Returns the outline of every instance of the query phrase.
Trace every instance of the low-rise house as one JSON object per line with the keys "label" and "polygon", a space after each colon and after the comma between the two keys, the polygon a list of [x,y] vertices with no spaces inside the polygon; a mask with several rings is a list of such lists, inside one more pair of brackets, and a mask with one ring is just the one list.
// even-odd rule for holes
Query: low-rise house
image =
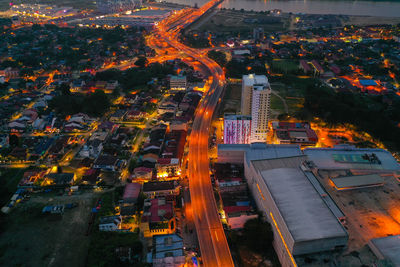
{"label": "low-rise house", "polygon": [[76,175],[73,173],[51,173],[47,175],[46,174],[44,185],[57,185],[62,186],[71,185],[76,179]]}
{"label": "low-rise house", "polygon": [[122,204],[120,207],[120,215],[123,217],[132,217],[136,215],[136,210],[137,212],[136,206],[133,204]]}
{"label": "low-rise house", "polygon": [[138,199],[141,189],[141,184],[135,183],[130,183],[126,184],[123,195],[123,202],[126,203],[136,203]]}
{"label": "low-rise house", "polygon": [[24,172],[23,178],[20,181],[18,185],[19,188],[23,188],[30,187],[34,186],[36,182],[44,177],[45,173],[44,171],[34,170],[32,171],[28,171]]}
{"label": "low-rise house", "polygon": [[176,224],[174,216],[173,203],[166,200],[166,199],[162,197],[160,198],[150,199],[146,199],[144,205],[143,209],[143,213],[141,222],[140,227],[141,232],[146,239],[155,235],[168,234],[174,233]]}
{"label": "low-rise house", "polygon": [[114,156],[110,155],[100,155],[96,160],[93,165],[93,168],[98,169],[100,169],[108,171],[116,171],[117,169],[118,158]]}
{"label": "low-rise house", "polygon": [[242,191],[238,190],[230,192],[226,192],[220,193],[221,198],[223,205],[223,209],[226,220],[231,229],[240,229],[244,227],[244,225],[248,220],[256,218],[258,216],[254,211],[250,204],[250,200],[246,189]]}
{"label": "low-rise house", "polygon": [[69,122],[64,125],[64,131],[67,132],[73,132],[80,131],[84,130],[85,127],[82,124],[74,122]]}
{"label": "low-rise house", "polygon": [[126,113],[126,110],[122,110],[120,109],[116,111],[110,115],[109,120],[113,122],[123,121],[122,120],[123,118]]}
{"label": "low-rise house", "polygon": [[11,132],[24,132],[26,128],[26,124],[18,121],[13,121],[8,124],[8,128],[9,128]]}
{"label": "low-rise house", "polygon": [[143,192],[148,198],[163,197],[168,197],[172,198],[175,196],[179,195],[180,189],[180,187],[177,182],[173,180],[174,181],[165,181],[147,182],[143,184]]}
{"label": "low-rise house", "polygon": [[100,170],[98,169],[87,169],[82,177],[83,182],[89,184],[96,184],[96,183],[99,179]]}
{"label": "low-rise house", "polygon": [[162,267],[167,266],[176,267],[183,266],[185,263],[184,245],[183,240],[179,235],[175,234],[169,234],[167,235],[159,235],[153,236],[153,250],[151,254],[151,262],[153,263],[153,267]]}
{"label": "low-rise house", "polygon": [[121,228],[121,224],[122,220],[121,216],[106,216],[100,218],[99,226],[99,230],[102,231],[115,231]]}
{"label": "low-rise house", "polygon": [[99,156],[103,149],[103,145],[101,140],[97,139],[93,139],[95,140],[89,140],[83,147],[79,154],[81,157],[85,157],[96,158]]}
{"label": "low-rise house", "polygon": [[179,178],[181,172],[179,159],[175,158],[162,158],[158,159],[156,164],[157,178],[168,178],[172,177]]}
{"label": "low-rise house", "polygon": [[146,113],[139,110],[131,110],[127,112],[125,116],[125,120],[128,121],[134,121],[139,120],[145,117]]}
{"label": "low-rise house", "polygon": [[153,175],[153,170],[152,168],[140,167],[136,167],[133,172],[135,176],[136,179],[145,180],[151,180]]}
{"label": "low-rise house", "polygon": [[318,138],[314,130],[313,131],[308,123],[302,123],[280,122],[273,122],[272,124],[274,132],[274,138],[278,144],[299,144],[303,146],[315,145],[318,141]]}
{"label": "low-rise house", "polygon": [[144,161],[148,161],[154,163],[156,163],[159,157],[158,156],[158,155],[152,153],[148,153],[144,155],[143,154],[142,160]]}

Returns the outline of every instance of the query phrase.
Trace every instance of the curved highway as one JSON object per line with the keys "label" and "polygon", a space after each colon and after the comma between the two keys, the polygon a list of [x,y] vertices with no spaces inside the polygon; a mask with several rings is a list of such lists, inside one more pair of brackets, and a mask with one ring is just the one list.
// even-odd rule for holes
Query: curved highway
{"label": "curved highway", "polygon": [[[204,266],[227,267],[234,266],[224,231],[219,216],[209,172],[209,163],[208,150],[209,130],[211,125],[212,117],[225,86],[225,76],[223,71],[217,63],[197,51],[182,44],[178,40],[180,30],[194,21],[220,1],[210,1],[199,9],[189,9],[178,12],[160,23],[157,27],[157,32],[152,34],[148,40],[148,44],[160,53],[168,50],[168,57],[174,54],[179,56],[184,55],[191,57],[202,64],[212,76],[212,81],[210,86],[205,93],[203,100],[200,104],[193,122],[190,138],[188,159],[189,161],[189,186],[196,229],[201,251],[201,255]],[[160,38],[165,43],[161,46],[155,45],[160,43]]]}

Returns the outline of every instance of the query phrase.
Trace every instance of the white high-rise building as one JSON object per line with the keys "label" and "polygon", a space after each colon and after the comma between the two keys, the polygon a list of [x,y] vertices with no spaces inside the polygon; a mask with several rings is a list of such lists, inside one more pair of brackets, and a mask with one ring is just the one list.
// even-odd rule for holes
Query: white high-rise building
{"label": "white high-rise building", "polygon": [[243,115],[225,114],[224,119],[224,144],[250,144],[251,126],[251,117],[249,116]]}
{"label": "white high-rise building", "polygon": [[251,131],[250,142],[266,142],[267,138],[269,116],[270,104],[270,99],[271,89],[269,84],[268,79],[265,75],[258,75],[250,74],[248,75],[244,75],[242,79],[242,92],[241,109],[242,115],[251,115],[252,120],[251,123]]}

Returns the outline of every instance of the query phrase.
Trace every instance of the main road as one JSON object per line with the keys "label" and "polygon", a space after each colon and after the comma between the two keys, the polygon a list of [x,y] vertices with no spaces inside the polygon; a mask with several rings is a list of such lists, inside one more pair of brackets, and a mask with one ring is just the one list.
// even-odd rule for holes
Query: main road
{"label": "main road", "polygon": [[[225,87],[225,76],[223,71],[217,63],[196,50],[188,47],[179,42],[178,38],[181,30],[219,3],[221,2],[214,0],[209,2],[199,9],[185,9],[169,17],[157,25],[156,30],[148,39],[148,44],[154,48],[159,54],[168,51],[168,56],[175,54],[185,57],[191,57],[202,65],[212,77],[212,81],[201,102],[198,108],[193,122],[189,145],[189,152],[188,156],[189,162],[189,186],[195,225],[200,247],[201,255],[204,266],[227,267],[234,266],[230,251],[222,225],[220,220],[212,186],[210,176],[208,149],[209,132],[213,115],[222,93]],[[162,39],[162,46],[153,44],[159,44]],[[194,67],[199,68],[195,64]]]}

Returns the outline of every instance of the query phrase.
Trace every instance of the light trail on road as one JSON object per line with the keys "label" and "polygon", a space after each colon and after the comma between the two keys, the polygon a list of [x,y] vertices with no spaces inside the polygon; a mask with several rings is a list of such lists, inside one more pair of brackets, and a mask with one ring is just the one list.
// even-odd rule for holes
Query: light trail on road
{"label": "light trail on road", "polygon": [[[157,25],[157,31],[149,36],[147,40],[147,44],[154,49],[161,58],[171,58],[174,54],[177,58],[181,58],[183,54],[194,59],[186,61],[196,69],[206,69],[208,73],[202,73],[207,77],[210,73],[212,76],[212,81],[201,102],[198,108],[193,122],[189,145],[189,187],[191,195],[191,202],[197,234],[199,241],[202,259],[204,266],[228,267],[234,266],[232,258],[226,238],[219,216],[209,172],[209,163],[208,150],[209,130],[211,126],[212,116],[215,110],[225,86],[225,76],[223,71],[217,63],[195,49],[189,48],[178,41],[180,31],[197,19],[220,2],[214,0],[207,3],[199,9],[182,10],[164,20]],[[202,68],[194,63],[199,61],[203,68]]]}

